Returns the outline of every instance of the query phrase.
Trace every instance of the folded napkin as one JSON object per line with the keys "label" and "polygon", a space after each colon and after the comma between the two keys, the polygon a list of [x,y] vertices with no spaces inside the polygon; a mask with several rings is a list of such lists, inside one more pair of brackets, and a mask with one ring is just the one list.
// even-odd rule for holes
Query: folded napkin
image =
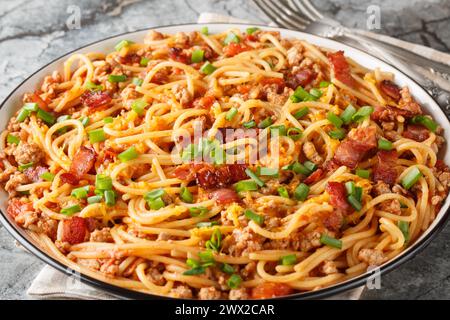
{"label": "folded napkin", "polygon": [[[32,299],[55,299],[64,300],[73,299],[96,300],[111,300],[118,298],[88,285],[82,283],[74,277],[70,277],[57,270],[52,267],[47,265],[42,269],[29,288],[26,294]],[[222,22],[239,23],[248,23],[248,21],[226,16],[210,13],[202,13],[198,19],[198,23]],[[347,291],[327,299],[342,300],[358,300],[366,287],[362,286],[355,289]]]}

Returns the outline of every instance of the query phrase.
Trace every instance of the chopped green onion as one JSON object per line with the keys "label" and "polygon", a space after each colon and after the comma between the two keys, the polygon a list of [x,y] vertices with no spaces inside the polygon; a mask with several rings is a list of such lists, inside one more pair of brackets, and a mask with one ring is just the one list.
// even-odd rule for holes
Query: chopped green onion
{"label": "chopped green onion", "polygon": [[79,204],[78,204],[71,206],[61,209],[60,213],[65,215],[70,216],[76,213],[81,211],[81,208]]}
{"label": "chopped green onion", "polygon": [[359,122],[365,119],[369,116],[371,115],[374,110],[375,109],[371,106],[362,106],[352,117],[352,121],[357,122]]}
{"label": "chopped green onion", "polygon": [[271,126],[270,129],[271,135],[278,136],[286,136],[287,134],[286,126],[284,125],[279,125],[277,126]]}
{"label": "chopped green onion", "polygon": [[183,271],[183,275],[197,275],[205,273],[205,268],[200,266],[200,267],[193,268],[184,272]]}
{"label": "chopped green onion", "polygon": [[120,51],[122,48],[127,47],[131,44],[134,43],[128,40],[123,40],[121,41],[120,42],[116,44],[115,49],[116,51]]}
{"label": "chopped green onion", "polygon": [[130,147],[129,148],[118,155],[118,159],[122,161],[120,162],[126,162],[135,159],[139,156],[139,154],[134,146]]}
{"label": "chopped green onion", "polygon": [[86,89],[93,91],[99,91],[103,90],[103,86],[102,85],[98,85],[90,81],[88,81],[85,86]]}
{"label": "chopped green onion", "polygon": [[304,168],[305,167],[311,172],[315,171],[317,169],[317,165],[314,163],[310,161],[305,161],[303,164]]}
{"label": "chopped green onion", "polygon": [[243,123],[244,128],[248,129],[252,128],[256,126],[256,122],[254,120],[250,120],[250,121]]}
{"label": "chopped green onion", "polygon": [[143,83],[143,79],[137,77],[133,77],[132,80],[132,84],[133,84],[138,87],[142,85]]}
{"label": "chopped green onion", "polygon": [[88,193],[90,189],[90,187],[88,186],[84,186],[72,190],[71,195],[72,196],[78,199],[83,199],[87,198]]}
{"label": "chopped green onion", "polygon": [[383,139],[379,139],[378,142],[378,149],[385,150],[392,150],[393,147],[391,142],[387,140]]}
{"label": "chopped green onion", "polygon": [[251,169],[247,168],[245,171],[245,172],[258,186],[263,187],[265,185],[264,181],[261,180]]}
{"label": "chopped green onion", "polygon": [[89,140],[91,143],[95,143],[105,141],[106,139],[106,137],[103,128],[99,128],[88,132]]}
{"label": "chopped green onion", "polygon": [[337,140],[341,140],[345,138],[346,134],[346,131],[344,129],[340,128],[340,129],[333,130],[328,132],[328,135],[332,138]]}
{"label": "chopped green onion", "polygon": [[40,178],[42,178],[44,180],[52,182],[54,179],[55,175],[50,172],[46,172],[42,174],[41,174]]}
{"label": "chopped green onion", "polygon": [[144,112],[145,107],[149,104],[144,100],[142,99],[137,99],[135,100],[134,100],[131,106],[132,110],[138,114],[138,115],[142,115]]}
{"label": "chopped green onion", "polygon": [[209,221],[205,222],[200,222],[196,224],[196,227],[199,228],[203,228],[203,227],[207,228],[220,224],[216,221]]}
{"label": "chopped green onion", "polygon": [[298,162],[294,162],[292,165],[291,170],[298,174],[302,174],[303,175],[308,176],[311,174],[311,170],[306,167]]}
{"label": "chopped green onion", "polygon": [[302,135],[302,133],[301,129],[297,128],[289,128],[287,131],[287,136],[293,140],[296,141],[300,139]]}
{"label": "chopped green onion", "polygon": [[257,27],[250,27],[246,29],[246,33],[249,35],[250,35],[259,30],[259,28]]}
{"label": "chopped green onion", "polygon": [[285,187],[279,187],[277,190],[279,195],[284,198],[290,199],[288,191]]}
{"label": "chopped green onion", "polygon": [[225,117],[226,119],[226,120],[230,121],[237,115],[238,111],[238,109],[234,107],[232,107],[227,113]]}
{"label": "chopped green onion", "polygon": [[205,243],[205,247],[208,249],[210,249],[217,252],[220,250],[222,238],[222,235],[219,228],[215,228],[209,240]]}
{"label": "chopped green onion", "polygon": [[409,229],[409,223],[405,221],[398,221],[398,227],[401,231],[404,236],[405,240],[405,244],[406,243],[408,242],[410,238]]}
{"label": "chopped green onion", "polygon": [[277,176],[279,172],[279,169],[277,168],[261,167],[259,170],[259,174],[263,176]]}
{"label": "chopped green onion", "polygon": [[197,206],[199,207],[191,207],[189,208],[189,212],[192,217],[196,217],[201,216],[205,214],[209,211],[208,208],[201,206]]}
{"label": "chopped green onion", "polygon": [[162,198],[159,198],[152,200],[148,202],[151,209],[154,210],[158,210],[164,207],[165,207],[165,203]]}
{"label": "chopped green onion", "polygon": [[223,263],[222,267],[221,268],[222,271],[228,274],[233,274],[235,271],[235,269],[230,265],[226,263]]}
{"label": "chopped green onion", "polygon": [[414,167],[404,176],[401,182],[402,186],[406,189],[408,190],[409,189],[419,180],[422,175],[421,171],[416,167]]}
{"label": "chopped green onion", "polygon": [[358,169],[356,169],[356,175],[360,177],[365,179],[369,179],[370,177],[370,170]]}
{"label": "chopped green onion", "polygon": [[144,67],[147,67],[148,63],[149,63],[150,59],[146,57],[142,57],[140,61],[140,65]]}
{"label": "chopped green onion", "polygon": [[235,189],[237,192],[248,191],[254,191],[258,190],[258,186],[255,181],[250,181],[246,180],[248,181],[240,181],[235,185]]}
{"label": "chopped green onion", "polygon": [[269,127],[273,122],[271,117],[268,117],[266,118],[262,121],[259,123],[258,127],[262,129]]}
{"label": "chopped green onion", "polygon": [[187,203],[192,203],[193,201],[193,196],[191,192],[189,191],[187,187],[182,187],[180,192],[180,196],[183,201]]}
{"label": "chopped green onion", "polygon": [[336,239],[326,234],[322,234],[320,240],[321,243],[325,245],[339,249],[342,249],[342,241],[338,239]]}
{"label": "chopped green onion", "polygon": [[362,199],[363,189],[362,187],[355,187],[355,193],[354,195],[356,199],[357,199],[360,203]]}
{"label": "chopped green onion", "polygon": [[234,43],[238,43],[240,42],[240,38],[235,34],[233,32],[229,32],[224,40],[224,44],[227,45],[233,42]]}
{"label": "chopped green onion", "polygon": [[201,266],[200,262],[197,260],[190,258],[189,257],[186,261],[186,265],[192,268],[196,268]]}
{"label": "chopped green onion", "polygon": [[317,97],[307,92],[303,87],[299,86],[300,87],[297,87],[293,94],[290,98],[292,102],[297,103],[303,101],[316,101],[317,99]]}
{"label": "chopped green onion", "polygon": [[125,75],[114,75],[112,74],[108,76],[108,81],[112,83],[126,82],[125,81],[127,80],[127,76]]}
{"label": "chopped green onion", "polygon": [[294,192],[294,196],[297,200],[302,201],[306,200],[307,197],[310,189],[306,184],[302,183],[300,183],[297,187]]}
{"label": "chopped green onion", "polygon": [[33,166],[34,164],[35,163],[31,162],[26,164],[21,164],[18,166],[18,170],[22,172],[27,169]]}
{"label": "chopped green onion", "polygon": [[304,116],[309,113],[309,109],[308,107],[304,107],[298,110],[298,111],[294,113],[294,117],[297,119],[299,119],[303,117]]}
{"label": "chopped green onion", "polygon": [[161,188],[160,188],[148,192],[144,194],[144,198],[147,202],[148,201],[154,200],[163,196],[166,194],[165,190]]}
{"label": "chopped green onion", "polygon": [[348,195],[353,195],[355,194],[356,186],[354,182],[353,181],[349,181],[345,183],[346,190]]}
{"label": "chopped green onion", "polygon": [[209,75],[213,73],[216,69],[208,60],[200,69],[201,72],[207,75]]}
{"label": "chopped green onion", "polygon": [[109,124],[113,122],[113,118],[111,117],[105,117],[103,120],[105,124]]}
{"label": "chopped green onion", "polygon": [[89,124],[90,120],[90,118],[88,117],[84,117],[79,119],[83,126],[85,127]]}
{"label": "chopped green onion", "polygon": [[345,110],[343,112],[340,117],[345,125],[347,125],[351,122],[353,117],[357,111],[355,107],[353,105],[349,104]]}
{"label": "chopped green onion", "polygon": [[105,190],[104,193],[105,202],[107,206],[114,206],[116,203],[116,195],[114,191],[112,190]]}
{"label": "chopped green onion", "polygon": [[20,138],[14,135],[10,134],[8,134],[7,137],[7,143],[14,144],[19,144],[21,140],[20,139]]}
{"label": "chopped green onion", "polygon": [[23,108],[22,108],[19,113],[16,119],[17,122],[22,122],[27,118],[28,118],[31,112]]}
{"label": "chopped green onion", "polygon": [[281,257],[280,262],[281,265],[289,266],[290,265],[295,265],[297,261],[297,256],[295,254],[291,254],[289,255],[288,255]]}
{"label": "chopped green onion", "polygon": [[191,57],[191,62],[194,63],[198,63],[204,60],[204,50],[197,49],[193,51]]}
{"label": "chopped green onion", "polygon": [[41,109],[38,109],[36,116],[45,122],[45,123],[49,125],[53,125],[56,121],[56,118],[52,114]]}
{"label": "chopped green onion", "polygon": [[244,214],[247,218],[256,222],[256,223],[260,225],[263,224],[264,220],[264,216],[263,215],[259,215],[250,210],[246,210]]}
{"label": "chopped green onion", "polygon": [[326,81],[322,81],[319,83],[319,87],[322,88],[328,87],[330,84],[331,83]]}
{"label": "chopped green onion", "polygon": [[39,109],[38,104],[33,102],[28,102],[30,103],[25,103],[23,107],[23,109],[24,109],[30,112],[37,112]]}
{"label": "chopped green onion", "polygon": [[205,26],[201,28],[200,31],[202,34],[207,35],[209,34],[209,31],[207,26]]}
{"label": "chopped green onion", "polygon": [[242,282],[242,278],[237,274],[232,274],[234,275],[231,275],[227,282],[228,287],[232,289],[236,289],[239,288]]}
{"label": "chopped green onion", "polygon": [[215,265],[215,262],[213,254],[211,250],[205,250],[207,251],[199,252],[198,253],[198,257],[199,257],[203,267],[207,267]]}
{"label": "chopped green onion", "polygon": [[97,174],[96,176],[95,187],[96,189],[101,190],[111,190],[112,188],[112,180],[110,177],[103,174]]}
{"label": "chopped green onion", "polygon": [[356,211],[360,211],[362,209],[362,205],[360,201],[361,200],[358,200],[356,195],[349,195],[347,198],[348,201],[351,205]]}
{"label": "chopped green onion", "polygon": [[341,127],[343,123],[342,119],[332,112],[331,111],[327,113],[327,118],[336,128],[340,128]]}
{"label": "chopped green onion", "polygon": [[94,195],[96,196],[91,196],[87,198],[87,203],[90,204],[98,203],[102,201],[103,197],[100,195]]}
{"label": "chopped green onion", "polygon": [[438,127],[438,124],[428,117],[427,116],[419,115],[417,116],[416,116],[411,119],[411,123],[416,124],[420,124],[424,126],[428,129],[433,132],[435,132]]}
{"label": "chopped green onion", "polygon": [[317,98],[317,99],[321,97],[322,95],[322,91],[320,91],[320,90],[316,88],[313,88],[310,90],[310,94]]}

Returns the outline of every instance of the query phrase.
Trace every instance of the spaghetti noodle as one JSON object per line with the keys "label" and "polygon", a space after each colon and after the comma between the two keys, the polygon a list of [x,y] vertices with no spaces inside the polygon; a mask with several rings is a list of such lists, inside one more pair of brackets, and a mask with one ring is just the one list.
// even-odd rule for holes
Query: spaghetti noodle
{"label": "spaghetti noodle", "polygon": [[218,35],[207,31],[166,35],[151,30],[142,44],[122,40],[111,53],[74,54],[65,62],[63,70],[45,78],[40,88],[24,96],[24,104],[0,136],[0,179],[10,196],[8,212],[49,254],[73,269],[111,284],[151,294],[183,298],[228,299],[267,298],[323,288],[354,277],[393,258],[419,237],[431,224],[448,192],[450,169],[436,156],[443,141],[442,130],[421,108],[406,88],[399,88],[394,82],[393,74],[365,68],[345,57],[342,51],[335,52],[295,39],[282,39],[278,33],[251,28],[244,32],[234,28]]}

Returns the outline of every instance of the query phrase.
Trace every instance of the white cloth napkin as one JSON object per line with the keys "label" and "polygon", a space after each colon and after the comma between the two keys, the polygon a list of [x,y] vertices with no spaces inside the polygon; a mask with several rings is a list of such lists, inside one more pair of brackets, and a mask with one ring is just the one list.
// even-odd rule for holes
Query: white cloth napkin
{"label": "white cloth napkin", "polygon": [[[67,276],[61,272],[47,265],[42,269],[29,288],[26,294],[32,299],[74,299],[97,300],[111,300],[118,298],[83,283],[71,277]],[[248,21],[243,20],[232,17],[211,13],[201,13],[198,19],[198,23],[220,22],[237,23],[248,23]],[[333,296],[327,299],[344,300],[358,300],[366,287],[362,286],[355,289]],[[426,49],[430,48],[422,47]]]}

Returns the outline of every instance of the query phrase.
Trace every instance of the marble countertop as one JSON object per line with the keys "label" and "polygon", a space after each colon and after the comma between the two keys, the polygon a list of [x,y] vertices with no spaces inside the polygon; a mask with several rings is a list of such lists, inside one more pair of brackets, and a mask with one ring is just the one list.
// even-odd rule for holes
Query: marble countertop
{"label": "marble countertop", "polygon": [[[147,27],[180,23],[195,22],[200,12],[213,12],[261,23],[267,23],[268,19],[249,0],[167,0],[163,1],[149,0],[104,0],[100,1],[78,0],[0,0],[0,72],[2,76],[0,80],[0,102],[25,78],[43,65],[67,52],[94,41],[113,35]],[[409,41],[423,44],[450,53],[450,1],[442,0],[312,0],[325,14],[336,18],[347,26],[351,27],[366,28],[368,5],[379,5],[381,9],[381,28],[378,32],[385,33]],[[447,225],[428,247],[411,260],[381,279],[381,290],[366,290],[363,299],[450,299],[450,225]],[[13,239],[0,224],[0,299],[27,299],[26,291],[32,281],[44,264],[33,256],[16,247]],[[72,22],[71,15],[80,10],[80,29],[69,29],[66,22]]]}

